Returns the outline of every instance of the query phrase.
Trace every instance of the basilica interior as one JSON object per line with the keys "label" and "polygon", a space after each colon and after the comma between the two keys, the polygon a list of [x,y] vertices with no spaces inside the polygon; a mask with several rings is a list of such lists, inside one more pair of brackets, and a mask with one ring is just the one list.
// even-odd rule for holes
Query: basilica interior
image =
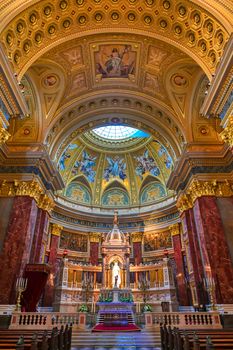
{"label": "basilica interior", "polygon": [[145,313],[202,312],[233,312],[233,153],[233,7],[232,0],[51,0],[1,0],[0,5],[0,267],[0,314],[25,313],[86,313],[108,318],[112,311],[104,304],[121,303],[117,310],[124,315]]}

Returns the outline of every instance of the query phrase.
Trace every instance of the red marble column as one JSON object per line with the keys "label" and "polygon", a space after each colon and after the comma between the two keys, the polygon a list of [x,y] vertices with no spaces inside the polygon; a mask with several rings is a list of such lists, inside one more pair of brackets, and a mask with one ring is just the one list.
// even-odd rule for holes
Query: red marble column
{"label": "red marble column", "polygon": [[15,303],[15,286],[16,278],[20,275],[22,276],[26,265],[29,261],[35,226],[37,213],[38,209],[34,199],[27,196],[15,196],[14,201],[4,242],[2,251],[0,257],[1,261],[0,270],[0,304],[4,304]]}
{"label": "red marble column", "polygon": [[90,245],[90,263],[93,265],[98,265],[99,248],[99,242],[92,242],[91,240]]}
{"label": "red marble column", "polygon": [[135,265],[139,265],[142,261],[142,243],[140,242],[133,242],[133,246],[134,258]]}
{"label": "red marble column", "polygon": [[228,247],[226,240],[219,210],[216,202],[216,198],[212,196],[204,196],[196,199],[193,210],[194,212],[194,217],[198,235],[200,249],[201,249],[202,262],[205,270],[206,277],[209,275],[214,278],[216,290],[216,299],[217,303],[233,303],[233,269]]}
{"label": "red marble column", "polygon": [[[47,232],[48,221],[49,217],[48,213],[44,210],[39,208],[38,211],[35,229],[35,232],[31,251],[30,262],[33,263],[42,263],[44,252],[45,247],[44,246],[46,240]],[[43,243],[44,240],[44,245]]]}
{"label": "red marble column", "polygon": [[52,224],[51,236],[50,245],[50,249],[48,262],[50,266],[50,275],[49,275],[45,290],[44,302],[44,306],[52,306],[54,300],[55,282],[55,278],[59,271],[59,264],[58,257],[57,255],[59,246],[60,234],[62,230],[62,226],[56,224]]}
{"label": "red marble column", "polygon": [[177,286],[178,292],[179,304],[184,306],[190,304],[188,297],[187,288],[185,280],[185,273],[183,260],[182,247],[180,233],[178,224],[176,224],[170,227],[172,235],[173,243],[174,254],[174,258],[176,265],[176,272]]}
{"label": "red marble column", "polygon": [[[195,223],[192,208],[183,212],[181,216],[181,219],[183,223],[183,233],[185,244],[188,244],[189,253],[186,258],[192,260],[188,262],[189,268],[189,272],[190,284],[195,286],[196,291],[197,295],[197,301],[199,305],[207,304],[206,294],[204,290],[203,280],[204,276],[204,272],[202,262],[199,245],[198,240]],[[187,238],[188,242],[185,242]]]}

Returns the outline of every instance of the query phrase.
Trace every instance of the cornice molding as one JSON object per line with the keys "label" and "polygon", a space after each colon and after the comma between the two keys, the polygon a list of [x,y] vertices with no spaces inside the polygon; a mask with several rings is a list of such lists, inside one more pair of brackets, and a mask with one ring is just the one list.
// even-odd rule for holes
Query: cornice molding
{"label": "cornice molding", "polygon": [[218,143],[219,144],[193,144],[186,145],[186,148],[181,156],[175,164],[174,169],[171,174],[169,178],[167,183],[167,187],[177,192],[184,191],[193,179],[198,177],[201,180],[205,180],[209,176],[216,179],[220,178],[224,175],[226,178],[231,176],[231,174],[233,171],[233,157],[232,153],[226,145]]}
{"label": "cornice molding", "polygon": [[220,182],[215,180],[211,181],[203,181],[193,180],[190,185],[185,192],[180,195],[177,201],[177,206],[178,210],[182,213],[184,211],[189,209],[193,207],[196,199],[203,196],[227,197],[233,196],[233,182],[230,183],[229,181]]}
{"label": "cornice molding", "polygon": [[54,191],[64,189],[64,183],[62,177],[57,169],[56,165],[50,158],[46,149],[44,145],[38,143],[26,145],[7,143],[9,144],[4,144],[0,151],[0,157],[1,173],[11,174],[15,174],[14,177],[18,174],[34,174],[39,176],[45,187],[48,190]]}
{"label": "cornice molding", "polygon": [[3,179],[0,185],[0,197],[5,197],[24,196],[28,196],[34,198],[36,202],[38,207],[44,210],[49,212],[53,209],[54,205],[54,203],[51,197],[44,193],[44,191],[39,183],[35,179],[33,180],[28,182],[24,181],[15,180],[12,182]]}

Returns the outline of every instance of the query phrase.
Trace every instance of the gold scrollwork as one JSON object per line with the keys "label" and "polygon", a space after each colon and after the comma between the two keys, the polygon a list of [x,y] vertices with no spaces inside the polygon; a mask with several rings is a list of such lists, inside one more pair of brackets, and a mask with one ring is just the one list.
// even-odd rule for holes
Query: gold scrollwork
{"label": "gold scrollwork", "polygon": [[101,237],[101,234],[96,232],[93,232],[89,234],[90,243],[91,242],[99,242]]}
{"label": "gold scrollwork", "polygon": [[141,232],[133,232],[135,233],[131,233],[131,238],[132,242],[142,242],[143,233]]}
{"label": "gold scrollwork", "polygon": [[62,226],[58,224],[53,223],[51,229],[51,234],[57,236],[61,237],[60,236],[63,229],[63,226]]}
{"label": "gold scrollwork", "polygon": [[220,135],[223,141],[228,144],[231,146],[229,147],[233,147],[233,116],[230,116],[229,119],[228,123],[226,127],[221,133]]}
{"label": "gold scrollwork", "polygon": [[169,225],[169,229],[170,231],[172,236],[178,235],[180,234],[180,230],[179,223],[175,223],[177,224],[174,224],[170,226]]}
{"label": "gold scrollwork", "polygon": [[9,182],[5,180],[3,180],[0,186],[0,195],[1,197],[6,196],[28,196],[34,198],[39,208],[40,208],[48,212],[52,210],[54,206],[54,203],[52,199],[47,195],[43,193],[43,190],[40,185],[36,180],[28,181],[22,181],[14,180],[13,182]]}
{"label": "gold scrollwork", "polygon": [[180,212],[182,212],[193,207],[195,200],[200,197],[205,196],[228,197],[233,195],[233,189],[232,184],[227,181],[228,180],[221,182],[215,180],[211,181],[203,181],[193,180],[189,187],[186,191],[186,193],[183,193],[178,199],[177,203],[177,207]]}
{"label": "gold scrollwork", "polygon": [[3,127],[1,127],[0,130],[0,145],[4,143],[9,139],[10,135],[8,131]]}

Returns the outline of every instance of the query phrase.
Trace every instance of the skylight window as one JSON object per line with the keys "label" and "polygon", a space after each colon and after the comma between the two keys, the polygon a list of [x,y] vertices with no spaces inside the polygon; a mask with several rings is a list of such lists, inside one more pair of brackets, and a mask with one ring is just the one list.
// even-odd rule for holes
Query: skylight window
{"label": "skylight window", "polygon": [[115,140],[122,140],[130,138],[144,137],[148,137],[149,135],[142,131],[128,126],[120,125],[111,125],[109,126],[105,126],[94,129],[92,131],[99,136],[106,139]]}

